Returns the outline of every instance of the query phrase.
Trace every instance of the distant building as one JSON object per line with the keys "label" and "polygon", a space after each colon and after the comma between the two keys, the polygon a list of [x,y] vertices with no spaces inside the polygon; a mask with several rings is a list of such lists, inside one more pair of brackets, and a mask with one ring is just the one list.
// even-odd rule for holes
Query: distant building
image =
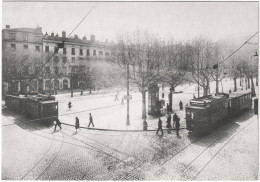
{"label": "distant building", "polygon": [[[50,62],[46,64],[40,74],[32,81],[31,85],[40,92],[48,92],[52,90],[69,89],[73,86],[73,89],[85,87],[84,86],[85,81],[91,68],[91,63],[98,61],[104,61],[106,57],[110,55],[109,48],[110,43],[106,42],[99,42],[95,40],[95,35],[91,35],[90,41],[85,36],[81,39],[76,34],[73,38],[71,37],[66,39],[64,48],[59,50],[54,55]],[[27,55],[36,56],[35,59],[43,59],[42,63],[47,61],[49,57],[53,54],[58,43],[61,43],[66,37],[66,31],[62,32],[61,36],[53,33],[43,35],[41,27],[33,28],[11,28],[6,24],[6,28],[2,30],[3,34],[2,44],[3,42],[3,58],[7,56],[8,52],[15,53],[27,58]],[[21,73],[21,68],[17,66],[20,65],[20,59],[17,59],[15,65],[17,74],[12,77],[5,76],[3,79],[3,89],[4,93],[9,92],[16,93],[30,91],[33,89],[25,85],[26,81],[30,80],[33,76],[33,72],[37,71],[32,69],[34,63],[29,64],[27,70],[28,73],[24,74]],[[73,85],[70,84],[72,80]],[[23,66],[24,69],[27,66]]]}

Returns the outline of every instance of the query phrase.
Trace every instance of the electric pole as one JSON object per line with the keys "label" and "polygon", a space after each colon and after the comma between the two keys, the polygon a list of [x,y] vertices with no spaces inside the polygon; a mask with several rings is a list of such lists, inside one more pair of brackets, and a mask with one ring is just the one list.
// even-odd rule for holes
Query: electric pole
{"label": "electric pole", "polygon": [[127,63],[127,116],[126,125],[130,126],[128,125],[130,125],[129,110],[129,96],[130,98],[129,91],[129,81],[130,77],[129,73],[130,75],[129,70],[129,63]]}

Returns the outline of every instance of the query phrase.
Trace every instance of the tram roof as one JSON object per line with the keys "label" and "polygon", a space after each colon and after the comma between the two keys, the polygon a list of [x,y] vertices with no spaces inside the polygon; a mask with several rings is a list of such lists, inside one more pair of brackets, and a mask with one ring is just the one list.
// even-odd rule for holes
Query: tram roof
{"label": "tram roof", "polygon": [[221,94],[213,95],[209,95],[197,98],[190,100],[190,106],[187,107],[191,108],[203,108],[210,107],[211,104],[215,104],[221,102],[227,98],[228,98],[228,94],[220,93]]}
{"label": "tram roof", "polygon": [[239,97],[243,95],[251,93],[251,91],[249,90],[238,90],[238,91],[230,93],[229,96],[231,98]]}
{"label": "tram roof", "polygon": [[40,101],[41,104],[48,104],[53,103],[57,103],[58,101],[53,100],[50,100],[46,101]]}

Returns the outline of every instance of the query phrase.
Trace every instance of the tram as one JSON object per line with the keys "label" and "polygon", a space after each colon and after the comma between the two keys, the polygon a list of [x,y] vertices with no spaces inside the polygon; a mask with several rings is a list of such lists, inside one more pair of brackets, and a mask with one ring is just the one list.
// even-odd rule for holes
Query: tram
{"label": "tram", "polygon": [[218,126],[227,122],[231,118],[239,115],[239,114],[252,107],[252,102],[251,91],[240,91],[229,94],[223,93],[212,95],[210,95],[190,100],[189,106],[186,106],[186,129],[189,130],[189,133],[193,132],[194,133],[209,133],[214,130]]}
{"label": "tram", "polygon": [[55,101],[55,97],[36,94],[38,95],[20,95],[16,96],[12,95],[7,95],[5,96],[6,106],[8,108],[14,112],[21,114],[25,114],[29,119],[33,119],[37,122],[44,123],[53,123],[58,117],[58,103],[59,102]]}

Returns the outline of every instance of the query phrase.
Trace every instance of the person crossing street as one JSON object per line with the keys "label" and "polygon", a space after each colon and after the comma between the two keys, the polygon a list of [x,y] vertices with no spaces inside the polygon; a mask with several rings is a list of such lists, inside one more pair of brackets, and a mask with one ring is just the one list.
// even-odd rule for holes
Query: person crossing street
{"label": "person crossing street", "polygon": [[90,127],[91,123],[94,128],[94,126],[93,119],[91,113],[89,113],[90,117],[89,115],[89,123],[88,127]]}
{"label": "person crossing street", "polygon": [[55,126],[54,131],[56,131],[56,127],[59,126],[60,130],[62,129],[60,120],[58,118],[55,120],[56,122]]}

